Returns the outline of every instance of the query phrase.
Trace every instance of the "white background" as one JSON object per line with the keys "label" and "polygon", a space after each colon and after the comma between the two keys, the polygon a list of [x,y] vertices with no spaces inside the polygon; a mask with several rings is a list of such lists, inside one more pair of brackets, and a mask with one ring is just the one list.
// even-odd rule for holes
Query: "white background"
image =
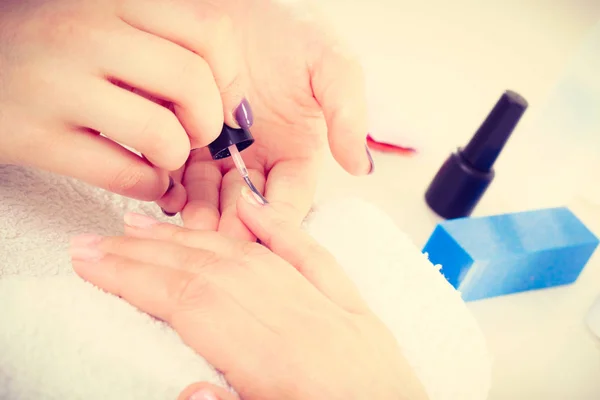
{"label": "white background", "polygon": [[[553,164],[557,169],[545,174],[535,169],[537,156],[544,151],[527,141],[531,124],[585,34],[600,18],[600,0],[437,0],[417,1],[395,0],[321,0],[321,4],[337,27],[363,60],[368,77],[371,101],[373,133],[378,137],[391,138],[418,147],[419,153],[412,158],[374,153],[376,173],[368,178],[351,178],[329,159],[317,199],[351,195],[361,197],[380,205],[421,247],[438,221],[425,206],[423,195],[427,185],[449,152],[469,139],[504,90],[513,89],[528,99],[530,107],[497,164],[495,180],[474,214],[479,215],[516,211],[538,206],[569,205],[595,233],[600,234],[600,206],[575,200],[565,205],[560,197],[560,182],[550,179],[567,159],[558,157]],[[576,284],[566,287],[503,297],[469,304],[485,332],[496,361],[490,400],[600,400],[600,343],[586,329],[584,318],[600,289],[600,255],[598,251]],[[591,171],[583,171],[570,179],[580,185],[590,184]],[[593,174],[596,181],[600,170]]]}

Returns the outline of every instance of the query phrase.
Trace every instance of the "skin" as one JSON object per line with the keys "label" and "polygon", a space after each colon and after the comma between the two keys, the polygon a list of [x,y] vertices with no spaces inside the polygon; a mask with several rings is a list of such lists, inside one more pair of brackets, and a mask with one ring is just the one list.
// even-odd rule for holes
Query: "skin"
{"label": "skin", "polygon": [[[0,163],[30,166],[77,178],[99,187],[135,199],[155,201],[168,212],[181,212],[187,227],[221,231],[233,237],[255,240],[235,213],[235,200],[241,182],[230,161],[212,162],[204,147],[218,137],[223,123],[238,127],[234,112],[245,97],[254,111],[253,133],[257,143],[243,153],[255,185],[264,191],[268,200],[286,207],[287,218],[299,224],[306,214],[314,196],[321,155],[329,145],[334,156],[347,171],[358,176],[372,170],[364,145],[367,129],[366,106],[362,70],[310,5],[303,2],[268,0],[51,0],[0,1]],[[168,173],[174,177],[175,185],[165,196],[169,183]]]}
{"label": "skin", "polygon": [[[213,4],[229,16],[241,52],[242,72],[247,76],[248,88],[247,95],[255,115],[255,121],[252,130],[256,143],[242,153],[247,164],[252,181],[264,194],[269,202],[278,204],[290,220],[299,225],[306,215],[314,198],[321,158],[328,147],[341,166],[353,175],[366,175],[373,169],[365,148],[365,139],[368,128],[366,98],[363,72],[359,62],[352,56],[310,3],[301,1],[254,0],[215,0]],[[182,217],[186,226],[197,229],[217,230],[233,237],[249,240],[256,239],[238,218],[235,207],[238,194],[243,183],[230,159],[214,163],[205,148],[193,152],[185,168],[174,176],[182,178],[183,188],[177,188],[158,203],[170,212],[182,210]],[[187,202],[181,199],[187,194]]]}
{"label": "skin", "polygon": [[[24,0],[0,2],[0,162],[31,166],[74,177],[116,193],[142,200],[156,200],[165,193],[168,183],[167,171],[178,170],[187,160],[190,148],[206,146],[219,134],[223,122],[234,124],[233,112],[242,100],[247,88],[240,70],[239,56],[228,20],[212,7],[199,1],[178,1],[176,8],[171,0],[110,0],[99,2],[91,0]],[[172,106],[166,107],[151,101],[150,97],[160,98]],[[144,159],[122,145],[144,154]]]}
{"label": "skin", "polygon": [[[196,231],[159,223],[141,228],[129,220],[124,238],[76,239],[73,249],[74,268],[84,278],[172,325],[185,341],[222,371],[243,399],[305,399],[422,398],[422,389],[386,327],[372,314],[330,256],[297,228],[312,203],[321,153],[329,147],[340,164],[351,174],[363,175],[373,170],[364,146],[367,124],[363,77],[360,67],[311,8],[301,3],[273,1],[129,0],[23,0],[0,2],[0,162],[34,167],[73,177],[124,196],[157,202],[168,211],[181,211],[186,225]],[[201,148],[218,136],[223,123],[237,127],[234,112],[244,98],[249,99],[255,114],[253,133],[258,142],[244,153],[254,183],[264,192],[271,205],[259,209],[239,200],[240,182],[229,161],[214,163]],[[201,389],[227,400],[229,394],[203,383],[181,394]],[[233,342],[252,352],[243,363],[235,362]],[[271,372],[257,377],[253,372],[270,364]],[[259,345],[272,338],[278,351]],[[207,320],[215,326],[235,329],[209,330]],[[170,173],[176,182],[167,195]],[[258,236],[267,247],[251,242]],[[317,346],[325,339],[334,346]],[[223,346],[206,345],[222,341]]]}
{"label": "skin", "polygon": [[[85,236],[75,239],[71,251],[75,271],[84,279],[113,294],[121,297],[140,309],[170,324],[186,343],[220,371],[243,400],[258,400],[427,399],[425,392],[400,350],[394,337],[368,307],[353,284],[331,255],[272,205],[259,205],[246,190],[237,201],[238,217],[264,245],[232,238],[218,232],[196,231],[158,222],[143,216],[127,214],[124,237]],[[212,390],[221,399],[237,398],[203,383],[185,389],[179,399],[187,398],[200,389]]]}

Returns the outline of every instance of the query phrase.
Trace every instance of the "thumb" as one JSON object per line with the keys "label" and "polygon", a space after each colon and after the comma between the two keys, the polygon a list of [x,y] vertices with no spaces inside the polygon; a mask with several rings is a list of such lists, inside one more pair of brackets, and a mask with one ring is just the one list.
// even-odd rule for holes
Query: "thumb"
{"label": "thumb", "polygon": [[205,382],[191,384],[179,395],[178,400],[239,400],[239,397],[230,392],[225,389]]}
{"label": "thumb", "polygon": [[353,312],[361,312],[365,310],[366,306],[353,282],[346,276],[333,255],[320,245],[297,225],[286,219],[280,208],[276,209],[279,204],[260,204],[247,187],[244,187],[240,198],[237,203],[238,216],[251,232],[269,249],[294,267],[315,287],[324,295],[339,306]]}
{"label": "thumb", "polygon": [[333,155],[336,160],[345,170],[354,175],[363,175],[371,173],[373,169],[372,159],[366,147],[366,138],[368,130],[368,116],[364,73],[361,65],[358,60],[348,54],[340,47],[329,47],[320,55],[312,66],[310,73],[314,97],[320,105],[326,120],[329,144]]}

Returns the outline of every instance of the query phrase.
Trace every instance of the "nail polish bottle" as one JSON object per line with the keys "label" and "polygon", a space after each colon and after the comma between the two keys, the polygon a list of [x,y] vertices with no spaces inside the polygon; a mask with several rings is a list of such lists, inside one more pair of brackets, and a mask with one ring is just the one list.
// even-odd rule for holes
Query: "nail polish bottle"
{"label": "nail polish bottle", "polygon": [[445,161],[431,182],[425,194],[426,203],[440,217],[447,219],[466,217],[470,215],[494,178],[495,173],[493,166],[514,129],[528,106],[527,101],[520,95],[512,91],[506,91],[500,98],[483,123],[465,147],[459,148]]}
{"label": "nail polish bottle", "polygon": [[232,128],[224,124],[220,135],[212,142],[207,146],[214,161],[215,160],[223,159],[231,156],[230,152],[228,148],[235,144],[239,152],[244,150],[254,143],[254,139],[250,131],[247,129]]}

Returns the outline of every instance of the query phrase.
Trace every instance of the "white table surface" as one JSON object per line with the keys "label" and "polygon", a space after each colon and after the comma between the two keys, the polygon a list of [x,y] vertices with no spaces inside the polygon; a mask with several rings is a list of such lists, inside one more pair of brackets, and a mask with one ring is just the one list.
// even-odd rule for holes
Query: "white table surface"
{"label": "white table surface", "polygon": [[[363,58],[370,85],[374,112],[373,126],[419,148],[419,153],[412,157],[374,153],[376,174],[365,178],[351,178],[329,159],[317,196],[318,200],[341,196],[358,196],[381,206],[404,231],[408,232],[418,246],[423,246],[438,220],[426,207],[423,197],[427,185],[449,152],[469,138],[504,90],[515,89],[529,101],[530,107],[497,165],[497,177],[474,213],[480,215],[517,211],[537,206],[563,205],[545,185],[536,193],[520,171],[529,171],[531,160],[527,158],[527,125],[559,77],[566,62],[587,29],[600,19],[600,0],[525,0],[521,1],[453,0],[408,1],[404,0],[322,0],[322,4],[334,22]],[[484,330],[495,362],[490,400],[575,400],[600,399],[600,343],[588,331],[584,321],[586,313],[600,291],[600,251],[597,251],[576,283],[570,286],[490,299],[468,304]],[[600,234],[600,207],[572,201],[569,205],[595,233]]]}

